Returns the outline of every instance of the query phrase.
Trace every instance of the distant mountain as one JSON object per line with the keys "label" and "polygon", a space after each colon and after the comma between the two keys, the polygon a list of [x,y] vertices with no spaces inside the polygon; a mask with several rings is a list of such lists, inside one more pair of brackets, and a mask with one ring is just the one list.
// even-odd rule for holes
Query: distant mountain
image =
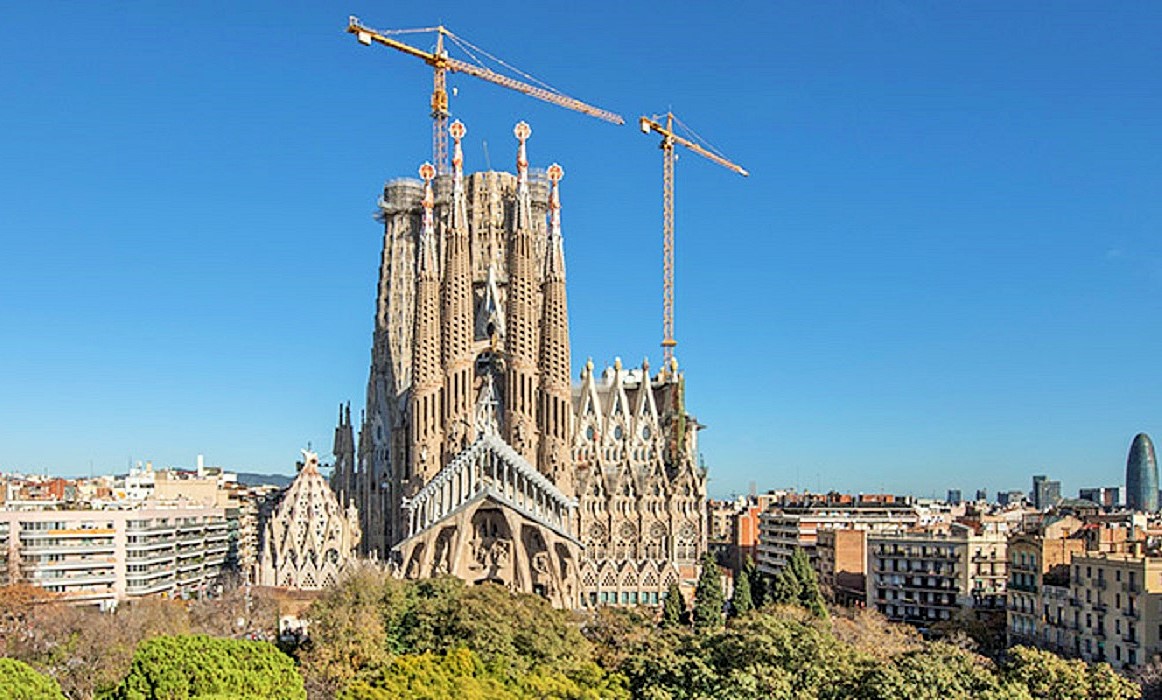
{"label": "distant mountain", "polygon": [[287,486],[292,482],[294,477],[283,474],[266,474],[246,473],[240,472],[236,474],[238,482],[246,486],[250,486],[273,485],[282,488]]}

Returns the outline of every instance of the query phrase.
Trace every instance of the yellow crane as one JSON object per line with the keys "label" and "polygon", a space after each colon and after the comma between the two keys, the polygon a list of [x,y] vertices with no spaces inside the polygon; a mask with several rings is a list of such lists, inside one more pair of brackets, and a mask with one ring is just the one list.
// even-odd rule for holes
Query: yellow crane
{"label": "yellow crane", "polygon": [[713,151],[675,133],[674,124],[677,119],[672,112],[666,112],[664,125],[658,121],[662,116],[649,117],[643,116],[639,119],[640,128],[645,135],[653,132],[662,136],[660,147],[663,152],[663,220],[664,247],[663,334],[662,346],[664,359],[663,371],[669,371],[673,358],[673,350],[677,343],[674,336],[674,166],[675,158],[674,145],[678,144],[724,167],[745,177],[750,175],[745,169]]}
{"label": "yellow crane", "polygon": [[[374,42],[420,59],[432,67],[434,72],[431,102],[431,115],[433,119],[433,160],[441,174],[448,171],[447,121],[450,115],[446,78],[448,72],[464,73],[563,107],[571,109],[616,124],[623,124],[624,120],[620,115],[591,105],[566,95],[542,83],[538,86],[517,80],[487,68],[450,57],[445,49],[444,42],[446,37],[471,54],[473,49],[515,72],[520,72],[456,35],[442,25],[436,27],[410,30],[390,30],[378,31],[364,26],[357,17],[350,16],[347,32],[355,35],[361,44],[370,45]],[[391,35],[436,32],[435,51],[426,51],[395,39]],[[534,77],[523,74],[527,78],[537,82]]]}

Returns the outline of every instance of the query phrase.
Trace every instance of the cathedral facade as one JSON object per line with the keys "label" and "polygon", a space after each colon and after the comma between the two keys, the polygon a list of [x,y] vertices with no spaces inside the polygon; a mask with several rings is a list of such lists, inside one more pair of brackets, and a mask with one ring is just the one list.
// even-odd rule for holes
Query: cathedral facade
{"label": "cathedral facade", "polygon": [[670,582],[693,583],[705,541],[705,473],[696,463],[698,423],[684,411],[683,377],[675,364],[651,376],[648,365],[628,370],[619,362],[599,375],[588,362],[577,385],[572,383],[559,188],[564,173],[557,165],[532,173],[526,155],[529,126],[517,124],[517,173],[483,172],[465,176],[460,142],[465,130],[457,121],[449,131],[455,143],[452,173],[438,176],[430,164],[421,169],[421,180],[389,181],[379,204],[384,231],[370,374],[357,440],[349,410],[341,413],[336,435],[333,485],[342,502],[358,506],[365,554],[394,562],[403,576],[420,577],[449,573],[472,582],[495,581],[517,590],[542,594],[559,607],[657,603]]}
{"label": "cathedral facade", "polygon": [[258,578],[259,585],[303,590],[316,590],[334,585],[346,568],[355,561],[360,535],[360,526],[353,502],[341,507],[327,480],[320,474],[318,457],[314,452],[303,451],[303,459],[297,476],[285,492],[263,529]]}

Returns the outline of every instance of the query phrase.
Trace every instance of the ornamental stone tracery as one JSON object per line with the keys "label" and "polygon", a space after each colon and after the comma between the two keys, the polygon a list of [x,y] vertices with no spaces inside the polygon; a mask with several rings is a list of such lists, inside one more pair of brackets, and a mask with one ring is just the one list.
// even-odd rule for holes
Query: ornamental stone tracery
{"label": "ornamental stone tracery", "polygon": [[265,526],[259,572],[259,584],[293,589],[314,590],[334,585],[346,567],[353,562],[360,537],[359,518],[353,503],[344,510],[340,505],[331,487],[319,472],[317,454],[303,450],[303,465]]}

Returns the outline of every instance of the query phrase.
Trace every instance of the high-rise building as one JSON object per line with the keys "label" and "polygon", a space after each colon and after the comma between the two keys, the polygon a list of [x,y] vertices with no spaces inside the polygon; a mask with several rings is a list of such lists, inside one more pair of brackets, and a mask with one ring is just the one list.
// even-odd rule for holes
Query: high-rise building
{"label": "high-rise building", "polygon": [[464,126],[456,122],[450,132],[454,140],[453,172],[437,176],[429,165],[421,169],[422,180],[389,181],[380,202],[384,233],[366,410],[356,433],[349,411],[342,410],[336,435],[333,483],[343,505],[354,501],[360,513],[364,552],[396,563],[408,578],[448,573],[472,582],[497,581],[515,590],[539,593],[560,607],[657,602],[671,582],[692,584],[697,577],[697,560],[706,547],[706,477],[696,458],[698,424],[684,407],[684,377],[674,362],[651,376],[648,363],[632,370],[618,362],[600,374],[587,362],[578,385],[572,385],[559,186],[563,171],[556,165],[541,173],[531,172],[526,155],[527,125],[518,124],[517,175],[490,171],[465,176],[460,142]]}
{"label": "high-rise building", "polygon": [[1153,443],[1148,435],[1140,433],[1133,439],[1128,456],[1126,472],[1126,503],[1130,510],[1152,512],[1158,511],[1158,470]]}
{"label": "high-rise building", "polygon": [[997,503],[1002,506],[1019,505],[1026,499],[1026,493],[1020,490],[997,490]]}
{"label": "high-rise building", "polygon": [[963,499],[962,496],[962,491],[959,489],[948,489],[946,501],[951,504],[956,505],[961,503]]}
{"label": "high-rise building", "polygon": [[1032,500],[1035,508],[1039,510],[1045,510],[1057,504],[1061,499],[1061,485],[1060,481],[1050,481],[1046,475],[1035,475],[1033,479]]}
{"label": "high-rise building", "polygon": [[1093,487],[1079,489],[1078,499],[1089,501],[1107,509],[1117,507],[1120,503],[1120,487]]}

